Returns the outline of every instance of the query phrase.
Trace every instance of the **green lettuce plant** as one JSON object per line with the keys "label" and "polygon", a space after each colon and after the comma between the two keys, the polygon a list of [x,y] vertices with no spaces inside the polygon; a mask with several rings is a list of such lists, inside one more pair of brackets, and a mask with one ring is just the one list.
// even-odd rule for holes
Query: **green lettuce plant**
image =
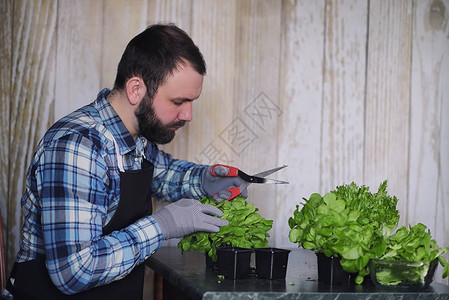
{"label": "green lettuce plant", "polygon": [[252,204],[248,203],[245,197],[240,196],[231,201],[223,201],[218,204],[212,197],[206,197],[199,200],[200,201],[217,207],[224,212],[222,218],[228,220],[229,224],[221,227],[218,233],[197,232],[186,236],[178,243],[178,248],[183,251],[197,250],[208,255],[213,261],[217,261],[217,256],[216,249],[221,246],[231,246],[245,248],[260,248],[269,246],[267,238],[269,236],[268,232],[272,227],[273,220],[267,220],[260,216],[258,209]]}
{"label": "green lettuce plant", "polygon": [[424,224],[419,223],[413,226],[408,229],[404,226],[400,227],[394,234],[386,238],[386,248],[384,252],[379,258],[384,260],[393,261],[401,261],[414,262],[423,264],[410,264],[412,267],[405,269],[392,266],[391,268],[382,268],[381,272],[376,272],[376,278],[379,283],[386,285],[396,285],[408,283],[415,284],[419,284],[424,285],[426,276],[433,261],[437,259],[444,269],[442,275],[443,279],[449,275],[449,263],[444,259],[443,254],[449,251],[449,247],[443,248],[439,247],[434,239],[432,239],[430,231]]}
{"label": "green lettuce plant", "polygon": [[384,181],[380,186],[377,193],[370,193],[368,188],[364,186],[359,187],[354,183],[337,187],[336,189],[322,196],[316,193],[312,194],[309,199],[303,198],[305,202],[301,210],[298,204],[292,216],[288,221],[290,229],[289,238],[291,242],[296,243],[300,247],[324,254],[328,257],[332,256],[339,257],[343,269],[348,272],[357,274],[355,281],[358,285],[363,283],[364,278],[369,272],[368,263],[370,259],[381,256],[386,248],[385,236],[391,233],[397,226],[399,219],[399,213],[396,208],[397,198],[388,196],[386,191],[387,181]]}

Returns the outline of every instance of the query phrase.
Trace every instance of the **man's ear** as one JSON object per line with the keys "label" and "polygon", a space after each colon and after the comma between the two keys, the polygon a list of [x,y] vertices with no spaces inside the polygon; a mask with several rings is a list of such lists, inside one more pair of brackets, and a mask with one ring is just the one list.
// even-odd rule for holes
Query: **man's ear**
{"label": "man's ear", "polygon": [[128,99],[129,103],[134,106],[134,105],[138,105],[145,95],[146,93],[146,88],[142,78],[135,76],[134,76],[127,81],[125,86]]}

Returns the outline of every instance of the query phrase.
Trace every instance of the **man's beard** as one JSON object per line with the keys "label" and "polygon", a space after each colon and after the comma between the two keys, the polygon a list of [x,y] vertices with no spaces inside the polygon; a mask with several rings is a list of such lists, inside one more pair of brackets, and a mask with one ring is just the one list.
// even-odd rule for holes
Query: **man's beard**
{"label": "man's beard", "polygon": [[171,128],[178,128],[184,126],[186,122],[181,120],[164,125],[161,120],[157,117],[155,112],[153,108],[153,102],[147,94],[142,100],[135,114],[137,118],[139,128],[139,132],[148,140],[154,143],[159,144],[166,144],[173,140],[176,131]]}

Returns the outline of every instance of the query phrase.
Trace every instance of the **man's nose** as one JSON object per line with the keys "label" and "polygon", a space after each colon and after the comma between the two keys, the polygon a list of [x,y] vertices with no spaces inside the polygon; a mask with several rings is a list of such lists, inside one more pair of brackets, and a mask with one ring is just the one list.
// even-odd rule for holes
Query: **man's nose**
{"label": "man's nose", "polygon": [[181,109],[181,110],[178,116],[179,119],[182,120],[189,122],[192,120],[192,102],[188,101],[185,101],[182,106]]}

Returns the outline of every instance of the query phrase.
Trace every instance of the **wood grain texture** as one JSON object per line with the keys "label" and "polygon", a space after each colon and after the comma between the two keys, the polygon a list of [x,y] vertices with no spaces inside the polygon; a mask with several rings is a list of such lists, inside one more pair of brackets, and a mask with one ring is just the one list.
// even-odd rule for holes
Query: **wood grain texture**
{"label": "wood grain texture", "polygon": [[158,0],[154,1],[148,1],[148,9],[147,13],[148,25],[156,23],[175,23],[179,27],[186,31],[186,32],[190,33],[192,22],[192,4],[193,0]]}
{"label": "wood grain texture", "polygon": [[132,38],[144,30],[147,26],[147,9],[148,1],[144,0],[133,0],[129,1],[115,0],[109,0],[103,2],[104,20],[102,26],[101,62],[101,72],[100,76],[101,80],[100,88],[108,87],[112,89],[115,80],[118,64],[127,45]]}
{"label": "wood grain texture", "polygon": [[[149,1],[147,9],[147,21],[148,25],[159,23],[173,23],[185,31],[190,35],[191,33],[192,22],[191,18],[192,6],[192,1],[188,0],[187,1],[177,0],[159,0],[157,1]],[[173,141],[169,144],[160,146],[160,149],[169,153],[175,158],[182,159],[188,159],[188,146],[190,138],[191,138],[189,124],[177,131],[176,135]],[[164,242],[164,246],[171,246],[176,247],[178,242],[181,239],[172,239]],[[162,208],[169,204],[161,201],[154,201],[155,209],[157,210]]]}
{"label": "wood grain texture", "polygon": [[192,8],[192,38],[199,47],[207,64],[207,73],[204,79],[203,90],[199,99],[194,102],[193,109],[193,121],[188,125],[192,142],[187,142],[188,152],[188,159],[200,164],[213,164],[218,162],[231,165],[237,163],[232,151],[220,136],[232,122],[234,107],[233,95],[235,83],[236,65],[236,31],[237,25],[236,14],[237,6],[236,1],[195,1]]}
{"label": "wood grain texture", "polygon": [[274,227],[276,244],[280,247],[291,247],[288,237],[289,231],[287,220],[292,216],[293,212],[304,197],[308,198],[312,193],[320,192],[319,184],[321,175],[320,164],[321,121],[323,86],[324,47],[325,15],[325,1],[311,1],[285,1],[283,7],[283,15],[280,71],[280,105],[282,112],[278,129],[278,165],[288,164],[288,167],[277,175],[278,178],[285,178],[291,182],[288,186],[278,186],[275,209],[276,211]]}
{"label": "wood grain texture", "polygon": [[[158,23],[174,23],[189,34],[191,33],[192,19],[191,21],[192,7],[192,1],[190,0],[185,1],[179,0],[159,0],[157,1],[148,1],[147,21],[148,25]],[[159,147],[163,150],[171,154],[174,158],[184,159],[188,159],[188,146],[190,137],[189,132],[189,125],[187,125],[178,131],[175,138],[172,143]]]}
{"label": "wood grain texture", "polygon": [[[408,203],[406,216],[409,223],[413,225],[420,222],[428,226],[433,236],[441,246],[449,246],[449,190],[448,153],[449,127],[448,123],[449,101],[449,23],[449,1],[414,1],[414,17],[413,28],[414,32],[413,49],[411,99],[410,156],[409,169],[410,173]],[[436,274],[442,274],[440,269]],[[440,280],[440,276],[435,276]]]}
{"label": "wood grain texture", "polygon": [[364,114],[366,54],[368,11],[368,1],[345,1],[343,6],[341,1],[326,1],[326,30],[324,34],[325,42],[325,54],[322,120],[321,169],[322,173],[320,187],[327,192],[333,189],[338,185],[348,184],[353,181],[363,185],[363,166]]}
{"label": "wood grain texture", "polygon": [[58,119],[68,114],[82,106],[92,102],[96,97],[100,89],[101,77],[101,55],[103,46],[102,29],[102,25],[104,21],[103,1],[99,0],[84,0],[80,1],[58,0],[57,49],[56,81],[55,94],[56,99],[55,106],[55,119]]}
{"label": "wood grain texture", "polygon": [[[410,96],[412,50],[412,1],[392,1],[376,1],[370,2],[369,15],[367,78],[365,118],[364,151],[364,182],[374,193],[384,180],[388,180],[388,194],[397,196],[399,200],[397,205],[401,216],[405,215],[407,200],[408,166],[409,150]],[[406,218],[400,218],[400,225],[406,224]]]}
{"label": "wood grain texture", "polygon": [[[238,1],[236,13],[237,30],[236,35],[236,46],[234,88],[234,116],[226,116],[232,121],[220,136],[224,140],[234,153],[236,161],[236,165],[250,174],[260,172],[277,166],[277,129],[282,113],[279,106],[279,97],[281,22],[282,3],[278,1]],[[274,219],[275,215],[273,204],[276,198],[276,186],[270,185],[260,185],[256,187],[252,186],[248,188],[249,202],[253,203],[267,219]]]}

